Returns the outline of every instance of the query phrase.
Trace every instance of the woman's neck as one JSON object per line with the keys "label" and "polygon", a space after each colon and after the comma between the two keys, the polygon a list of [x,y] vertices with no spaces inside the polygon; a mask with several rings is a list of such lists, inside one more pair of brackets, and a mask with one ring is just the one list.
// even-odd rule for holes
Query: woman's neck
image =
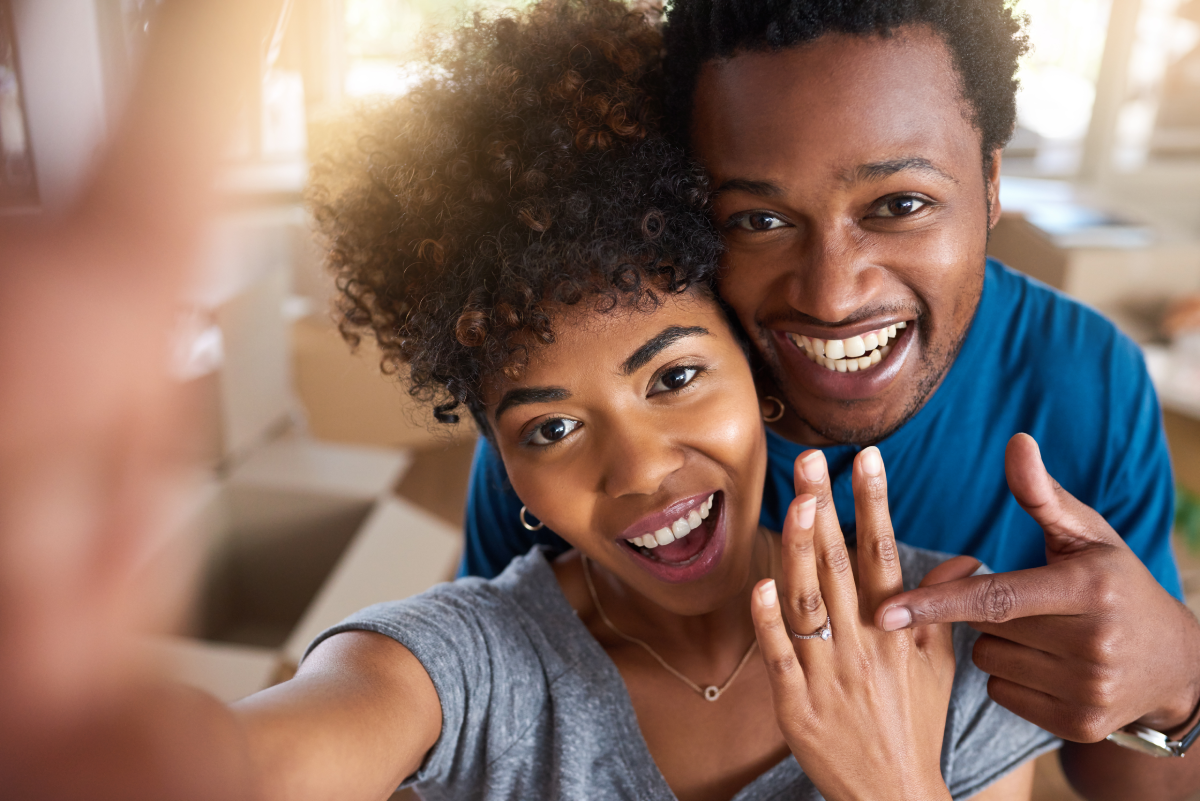
{"label": "woman's neck", "polygon": [[[668,610],[620,581],[616,576],[590,560],[585,563],[579,554],[568,555],[555,567],[564,591],[585,624],[605,647],[628,643],[627,637],[633,637],[647,644],[661,657],[669,662],[673,659],[682,663],[710,663],[716,666],[741,657],[754,635],[750,611],[750,593],[756,583],[778,571],[780,562],[778,536],[761,529],[756,536],[747,577],[742,587],[717,608],[699,615],[683,615]],[[583,594],[574,586],[585,570],[590,572],[595,594],[595,603],[585,588]],[[616,628],[616,633],[603,621],[604,616]]]}

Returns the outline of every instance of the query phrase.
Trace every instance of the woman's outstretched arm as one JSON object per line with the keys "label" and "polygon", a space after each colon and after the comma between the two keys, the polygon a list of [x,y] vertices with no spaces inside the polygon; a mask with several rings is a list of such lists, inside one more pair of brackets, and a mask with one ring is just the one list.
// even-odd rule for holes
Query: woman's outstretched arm
{"label": "woman's outstretched arm", "polygon": [[387,797],[404,779],[416,771],[440,735],[442,720],[440,701],[430,677],[410,651],[386,636],[368,632],[347,632],[327,638],[305,660],[294,678],[234,704],[230,711],[239,723],[245,740],[255,799],[295,801],[337,799],[373,801]]}

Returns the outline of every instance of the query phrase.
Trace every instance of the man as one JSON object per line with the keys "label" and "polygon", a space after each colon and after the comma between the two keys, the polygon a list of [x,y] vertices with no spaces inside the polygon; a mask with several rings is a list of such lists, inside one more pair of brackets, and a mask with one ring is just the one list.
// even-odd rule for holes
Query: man
{"label": "man", "polygon": [[[881,604],[875,619],[886,630],[941,620],[968,620],[983,632],[974,660],[993,677],[988,689],[1002,705],[1067,739],[1063,762],[1077,788],[1092,798],[1174,797],[1200,785],[1200,770],[1177,759],[1153,760],[1097,740],[1135,721],[1176,739],[1192,729],[1200,716],[1200,625],[1178,600],[1182,594],[1169,543],[1174,491],[1157,401],[1137,347],[1094,312],[985,258],[988,231],[998,218],[1000,151],[1014,128],[1015,65],[1026,44],[1018,22],[1000,0],[839,3],[677,0],[667,17],[668,114],[714,181],[716,222],[727,232],[720,293],[735,311],[766,368],[763,394],[782,399],[785,414],[770,425],[770,462],[761,521],[777,531],[793,494],[793,462],[809,446],[825,451],[836,509],[848,536],[854,535],[851,462],[862,446],[878,444],[888,467],[895,532],[907,544],[974,556],[1006,575],[972,578],[898,596]],[[536,541],[555,544],[553,534],[525,531],[496,453],[479,443],[468,504],[465,572],[492,575]]]}

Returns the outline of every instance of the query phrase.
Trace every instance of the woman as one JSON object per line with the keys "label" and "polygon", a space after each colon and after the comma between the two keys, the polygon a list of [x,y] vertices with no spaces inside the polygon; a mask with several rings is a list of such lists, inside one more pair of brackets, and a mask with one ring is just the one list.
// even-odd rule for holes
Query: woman
{"label": "woman", "polygon": [[884,469],[877,449],[864,449],[855,468],[859,553],[848,553],[834,516],[821,453],[809,452],[797,463],[797,497],[782,536],[758,528],[765,458],[764,419],[780,412],[778,400],[758,400],[744,347],[711,291],[720,241],[707,217],[704,178],[655,130],[659,42],[653,27],[610,0],[544,0],[522,17],[475,22],[434,43],[431,78],[402,103],[376,113],[369,137],[317,169],[315,206],[343,292],[342,325],[347,337],[375,336],[389,370],[406,372],[414,394],[435,404],[438,418],[452,423],[463,406],[498,448],[529,528],[550,527],[575,547],[557,560],[536,549],[491,583],[467,578],[406,601],[374,606],[318,637],[294,679],[235,705],[266,798],[382,798],[404,781],[428,798],[671,798],[690,799],[1015,797],[1028,793],[1027,775],[1011,772],[1056,741],[988,700],[985,679],[970,663],[971,632],[940,627],[883,634],[869,623],[876,603],[922,576],[949,578],[975,570],[974,559],[948,562],[895,545],[888,523]]}

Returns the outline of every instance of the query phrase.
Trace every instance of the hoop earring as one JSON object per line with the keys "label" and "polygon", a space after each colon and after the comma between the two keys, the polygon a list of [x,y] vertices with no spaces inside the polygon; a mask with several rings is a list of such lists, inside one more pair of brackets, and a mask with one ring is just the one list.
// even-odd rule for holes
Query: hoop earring
{"label": "hoop earring", "polygon": [[765,396],[764,401],[770,401],[777,405],[778,409],[775,413],[769,416],[765,414],[763,416],[763,420],[768,423],[775,422],[782,418],[786,410],[784,403],[779,399],[773,396]]}
{"label": "hoop earring", "polygon": [[526,514],[527,510],[525,506],[522,506],[519,513],[519,519],[523,527],[530,532],[541,530],[545,524],[539,521],[536,526],[529,523],[526,518]]}

